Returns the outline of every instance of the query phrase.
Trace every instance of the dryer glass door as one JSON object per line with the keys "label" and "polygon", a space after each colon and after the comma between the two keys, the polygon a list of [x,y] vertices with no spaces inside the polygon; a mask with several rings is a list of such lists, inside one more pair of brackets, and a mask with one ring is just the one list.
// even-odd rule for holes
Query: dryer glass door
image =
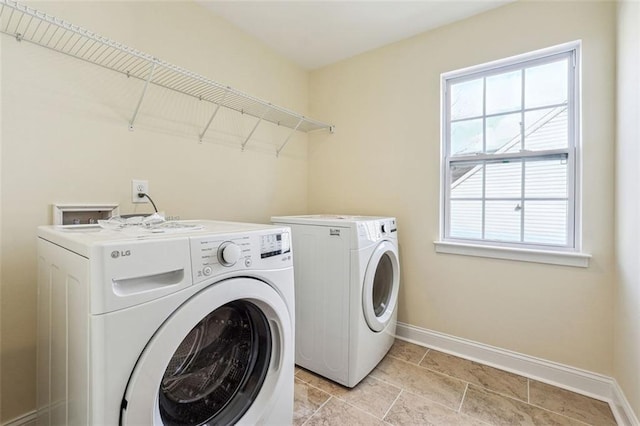
{"label": "dryer glass door", "polygon": [[246,423],[251,424],[260,423],[265,413],[272,409],[273,402],[287,381],[282,379],[284,361],[293,363],[293,330],[288,309],[280,294],[269,285],[256,279],[246,278],[233,278],[213,284],[191,297],[170,315],[146,346],[133,371],[122,404],[121,425],[201,425]]}
{"label": "dryer glass door", "polygon": [[391,300],[393,281],[393,267],[389,255],[385,253],[380,259],[373,278],[372,299],[374,312],[377,317],[381,316],[386,310]]}
{"label": "dryer glass door", "polygon": [[399,267],[397,251],[394,245],[388,241],[384,241],[377,246],[372,255],[366,270],[363,288],[363,312],[368,325],[372,330],[377,332],[382,331],[391,319],[396,306],[399,287]]}

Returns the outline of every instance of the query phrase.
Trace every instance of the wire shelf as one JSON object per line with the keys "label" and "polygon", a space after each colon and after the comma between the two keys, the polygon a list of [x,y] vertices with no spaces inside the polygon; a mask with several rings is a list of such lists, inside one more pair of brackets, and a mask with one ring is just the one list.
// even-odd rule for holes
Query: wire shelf
{"label": "wire shelf", "polygon": [[178,66],[174,65],[65,21],[10,0],[0,0],[0,32],[13,36],[19,41],[26,41],[120,73],[145,82],[144,89],[129,125],[132,130],[148,86],[151,84],[215,104],[214,112],[200,135],[201,141],[221,106],[257,118],[255,126],[242,145],[243,149],[260,123],[264,121],[291,129],[292,132],[277,150],[278,155],[295,131],[308,132],[326,130],[333,132],[334,126],[310,118],[252,96]]}

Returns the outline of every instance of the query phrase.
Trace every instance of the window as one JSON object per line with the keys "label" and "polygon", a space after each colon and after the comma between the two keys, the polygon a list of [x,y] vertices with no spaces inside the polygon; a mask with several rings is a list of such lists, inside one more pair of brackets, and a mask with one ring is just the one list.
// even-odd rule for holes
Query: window
{"label": "window", "polygon": [[443,75],[442,218],[442,241],[483,245],[552,251],[579,251],[578,163],[576,158],[578,143],[578,42]]}

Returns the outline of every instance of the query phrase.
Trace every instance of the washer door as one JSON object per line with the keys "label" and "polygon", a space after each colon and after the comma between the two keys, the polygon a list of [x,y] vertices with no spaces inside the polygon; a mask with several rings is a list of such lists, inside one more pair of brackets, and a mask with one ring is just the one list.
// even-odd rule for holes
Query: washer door
{"label": "washer door", "polygon": [[283,382],[279,374],[284,352],[292,350],[292,325],[286,306],[280,295],[269,285],[259,280],[247,278],[234,278],[214,284],[193,296],[171,315],[148,343],[136,365],[126,390],[122,408],[122,425],[152,424],[161,425],[202,425],[246,423],[257,423],[271,407],[270,401],[278,394],[279,383]]}
{"label": "washer door", "polygon": [[376,332],[381,332],[390,321],[397,304],[399,285],[399,266],[397,248],[389,241],[383,241],[375,249],[369,261],[365,275],[363,289],[363,314],[370,329]]}

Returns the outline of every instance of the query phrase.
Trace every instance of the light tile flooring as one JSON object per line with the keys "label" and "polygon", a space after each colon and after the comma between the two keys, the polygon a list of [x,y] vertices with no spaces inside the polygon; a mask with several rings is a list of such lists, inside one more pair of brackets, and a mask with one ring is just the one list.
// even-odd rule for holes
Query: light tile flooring
{"label": "light tile flooring", "polygon": [[346,388],[296,366],[294,417],[294,425],[350,425],[509,425],[616,425],[615,419],[607,403],[487,366],[399,340],[397,340],[389,353],[371,373],[353,389]]}

